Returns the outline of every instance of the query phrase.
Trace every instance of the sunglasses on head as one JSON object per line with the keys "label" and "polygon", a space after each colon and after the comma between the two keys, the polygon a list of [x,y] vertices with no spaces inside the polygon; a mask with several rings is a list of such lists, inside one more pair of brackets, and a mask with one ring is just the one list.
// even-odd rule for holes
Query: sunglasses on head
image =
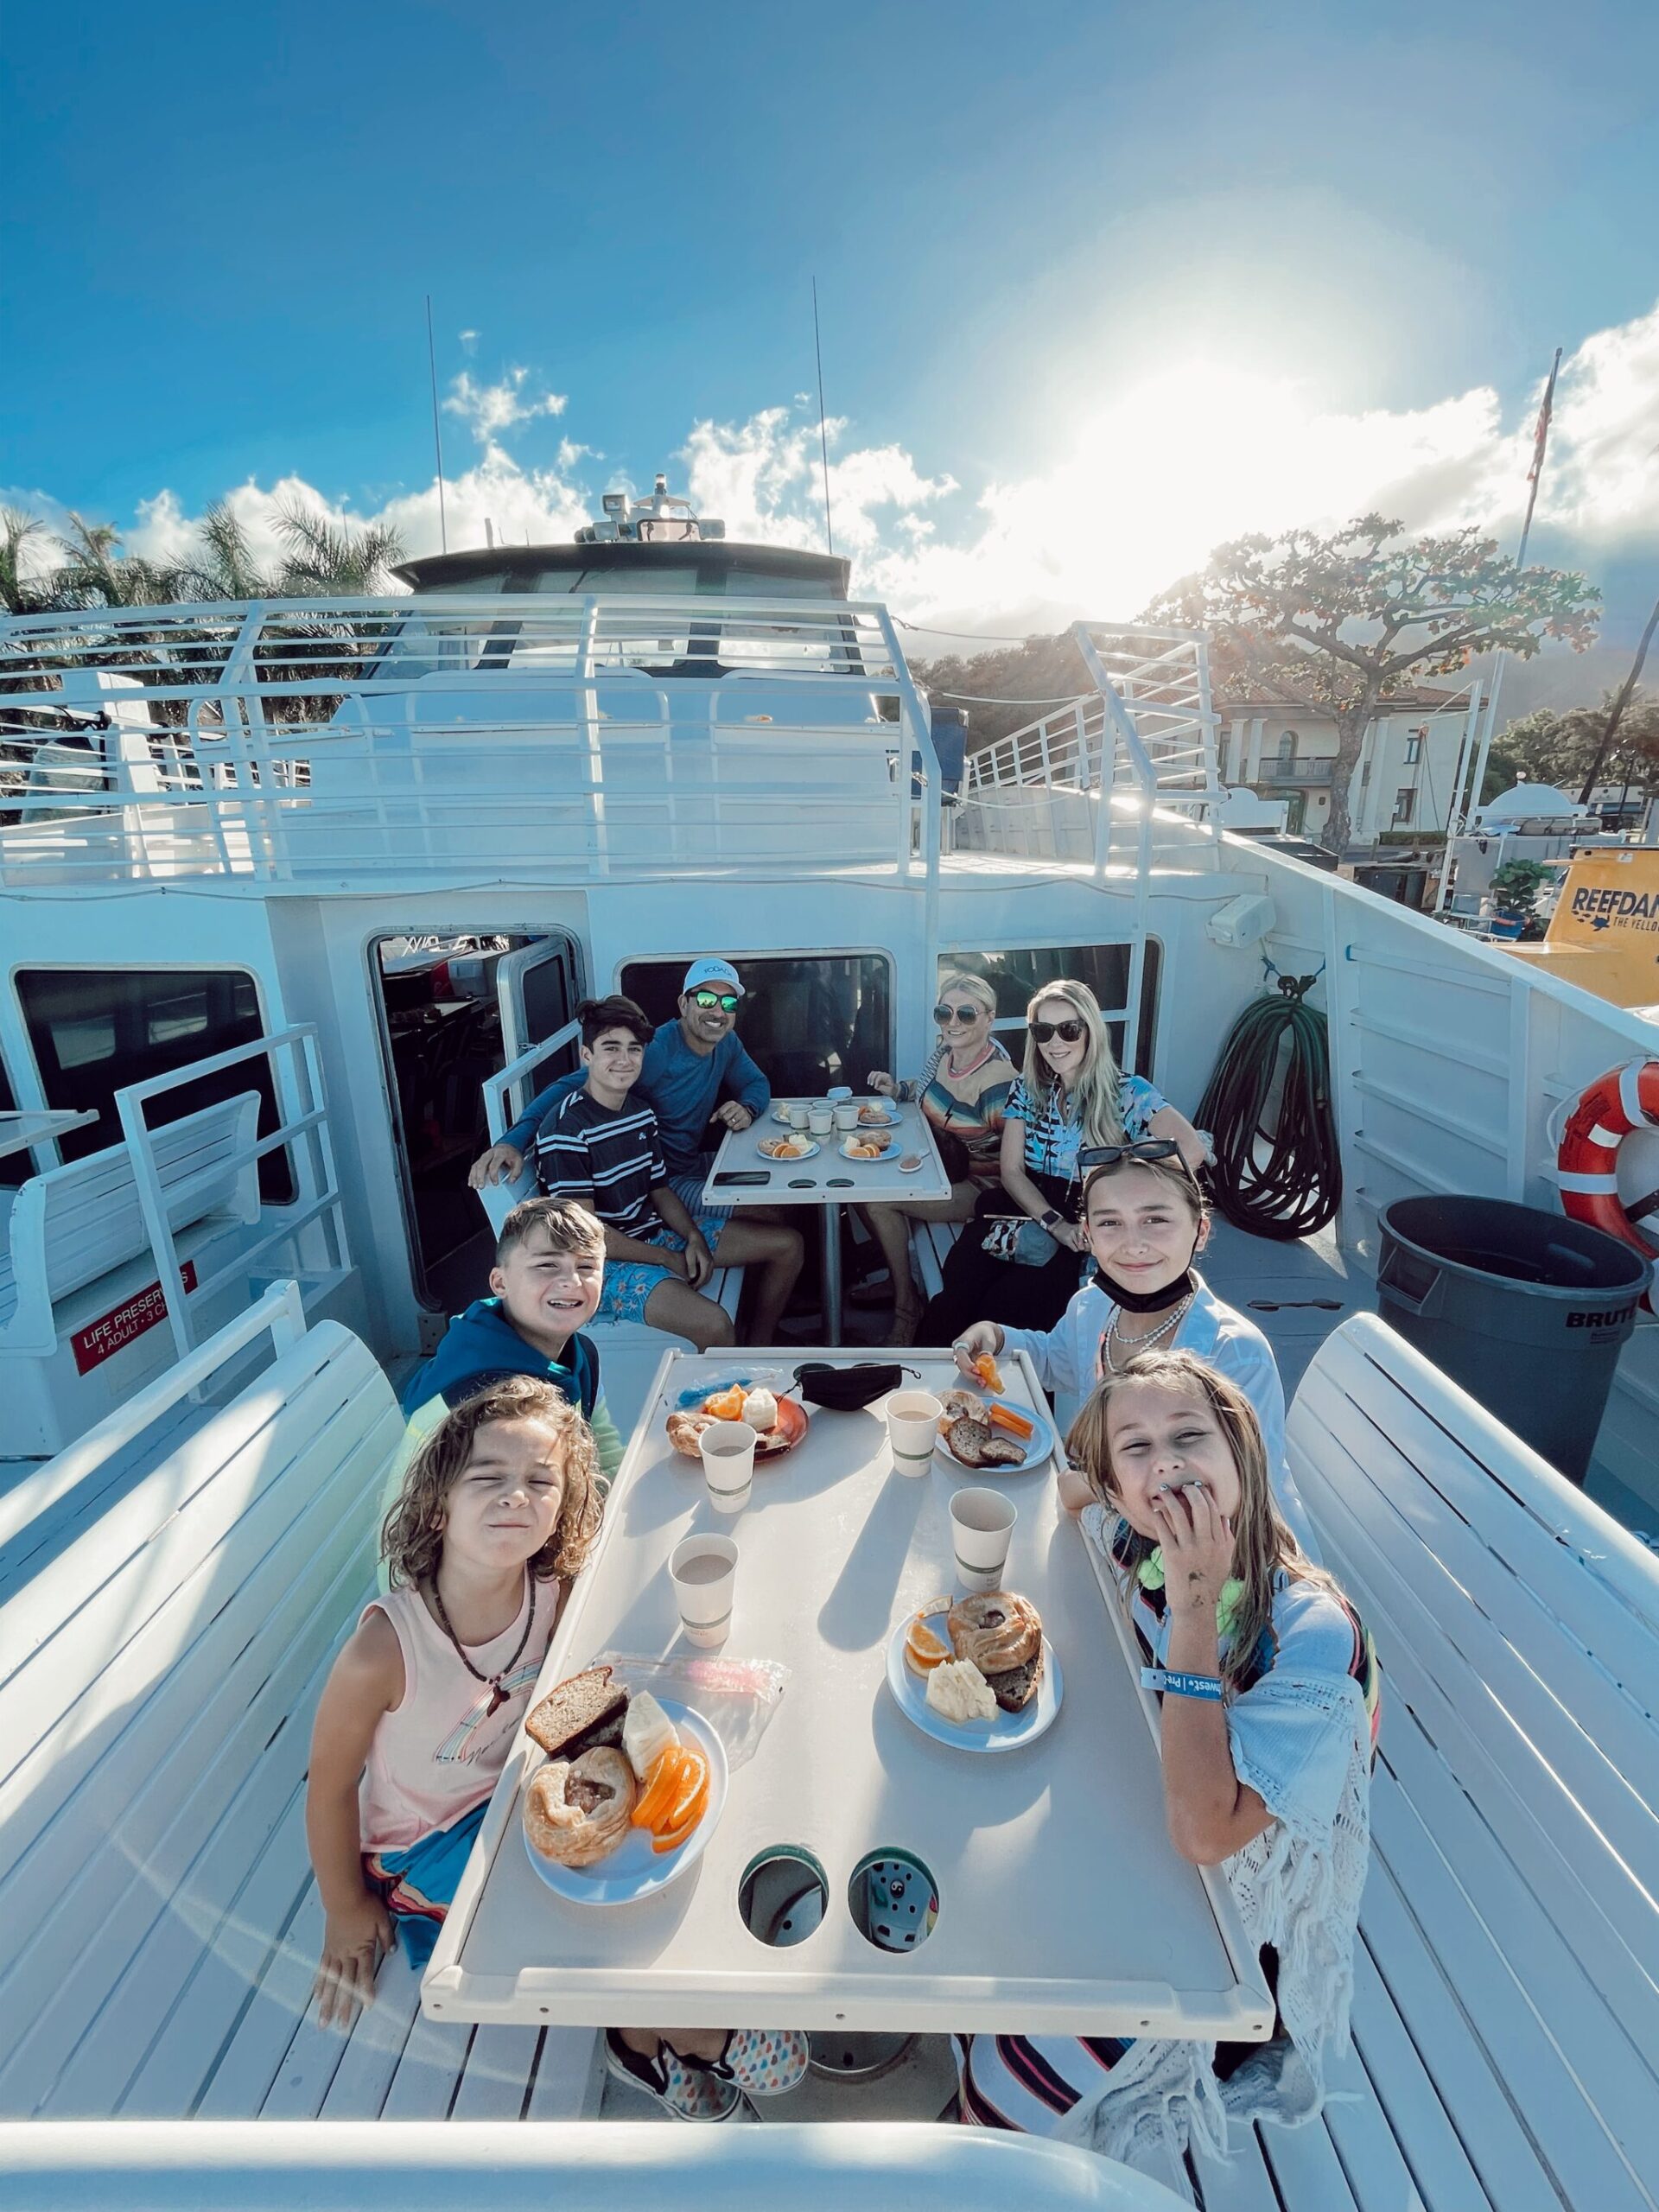
{"label": "sunglasses on head", "polygon": [[966,1024],[976,1020],[986,1009],[973,1004],[951,1005],[942,1001],[933,1008],[932,1017],[936,1024],[943,1027],[953,1020]]}
{"label": "sunglasses on head", "polygon": [[696,1005],[705,1011],[717,1009],[734,1014],[741,1003],[739,995],[700,988],[692,995]]}
{"label": "sunglasses on head", "polygon": [[1074,1043],[1083,1039],[1086,1033],[1086,1024],[1079,1018],[1071,1018],[1055,1023],[1033,1020],[1028,1025],[1029,1033],[1033,1041],[1041,1046],[1057,1037],[1068,1043]]}
{"label": "sunglasses on head", "polygon": [[1179,1146],[1172,1140],[1150,1139],[1118,1145],[1081,1148],[1077,1155],[1078,1168],[1086,1169],[1115,1166],[1125,1160],[1145,1162],[1159,1161],[1179,1157]]}

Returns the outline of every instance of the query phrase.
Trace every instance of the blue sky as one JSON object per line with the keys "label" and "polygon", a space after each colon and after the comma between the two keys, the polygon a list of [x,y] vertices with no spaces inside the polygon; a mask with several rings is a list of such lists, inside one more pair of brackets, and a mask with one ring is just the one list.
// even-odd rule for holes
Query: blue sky
{"label": "blue sky", "polygon": [[[73,10],[13,9],[0,64],[7,148],[0,484],[51,512],[72,505],[157,543],[232,487],[292,486],[338,512],[389,512],[422,550],[434,523],[423,295],[432,293],[457,530],[558,531],[607,482],[667,467],[744,527],[799,537],[819,526],[810,471],[810,276],[818,276],[842,531],[864,579],[944,621],[1126,611],[1205,540],[1287,499],[1294,518],[1395,486],[1414,524],[1476,514],[1509,529],[1538,384],[1555,344],[1567,349],[1566,480],[1541,512],[1540,552],[1582,560],[1633,602],[1659,545],[1659,480],[1644,458],[1640,422],[1659,402],[1659,13],[1645,0],[1462,5],[1003,4],[582,6],[423,0],[133,8],[93,0]],[[1121,536],[1110,558],[1045,520],[1075,492]],[[1233,455],[1278,436],[1283,465],[1226,491]],[[1145,470],[1147,443],[1173,452],[1172,524]],[[1311,423],[1323,476],[1303,483]]]}

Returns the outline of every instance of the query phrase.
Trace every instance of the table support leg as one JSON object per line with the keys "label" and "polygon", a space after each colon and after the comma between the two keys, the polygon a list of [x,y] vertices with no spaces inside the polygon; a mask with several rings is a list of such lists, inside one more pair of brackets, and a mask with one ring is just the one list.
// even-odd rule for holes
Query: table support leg
{"label": "table support leg", "polygon": [[824,1343],[830,1347],[839,1347],[842,1342],[842,1325],[841,1204],[831,1198],[824,1207],[821,1282]]}

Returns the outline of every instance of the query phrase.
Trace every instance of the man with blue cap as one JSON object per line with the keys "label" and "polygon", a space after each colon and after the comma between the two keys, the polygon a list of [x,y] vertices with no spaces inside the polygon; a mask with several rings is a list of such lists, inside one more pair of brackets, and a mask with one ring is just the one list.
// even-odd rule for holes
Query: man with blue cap
{"label": "man with blue cap", "polygon": [[[767,1080],[734,1033],[737,1013],[745,992],[736,969],[724,958],[705,956],[692,962],[683,980],[677,1019],[661,1024],[646,1046],[637,1088],[656,1113],[669,1181],[695,1214],[702,1204],[702,1188],[709,1163],[710,1123],[741,1131],[767,1109],[772,1096]],[[569,1093],[583,1086],[587,1071],[580,1066],[539,1093],[501,1139],[474,1163],[467,1180],[474,1190],[519,1177],[544,1116]]]}

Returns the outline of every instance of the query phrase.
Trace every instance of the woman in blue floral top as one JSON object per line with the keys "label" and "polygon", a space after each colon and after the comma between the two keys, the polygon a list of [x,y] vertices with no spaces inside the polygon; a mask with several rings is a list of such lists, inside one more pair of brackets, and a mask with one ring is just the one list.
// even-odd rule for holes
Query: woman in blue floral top
{"label": "woman in blue floral top", "polygon": [[[1148,1082],[1120,1071],[1097,1002],[1086,983],[1066,978],[1043,987],[1029,1003],[1024,1067],[1004,1106],[1001,1141],[1001,1191],[981,1200],[979,1215],[956,1242],[944,1269],[943,1288],[923,1315],[918,1340],[929,1344],[951,1342],[976,1320],[988,1319],[1038,1330],[1052,1328],[1077,1288],[1089,1239],[1081,1221],[1080,1151],[1158,1137],[1171,1140],[1194,1170],[1207,1155],[1204,1139]],[[1047,1233],[1054,1249],[1041,1265],[1001,1258],[984,1245],[999,1216],[1014,1217],[1007,1234],[1035,1242],[1033,1223]]]}

